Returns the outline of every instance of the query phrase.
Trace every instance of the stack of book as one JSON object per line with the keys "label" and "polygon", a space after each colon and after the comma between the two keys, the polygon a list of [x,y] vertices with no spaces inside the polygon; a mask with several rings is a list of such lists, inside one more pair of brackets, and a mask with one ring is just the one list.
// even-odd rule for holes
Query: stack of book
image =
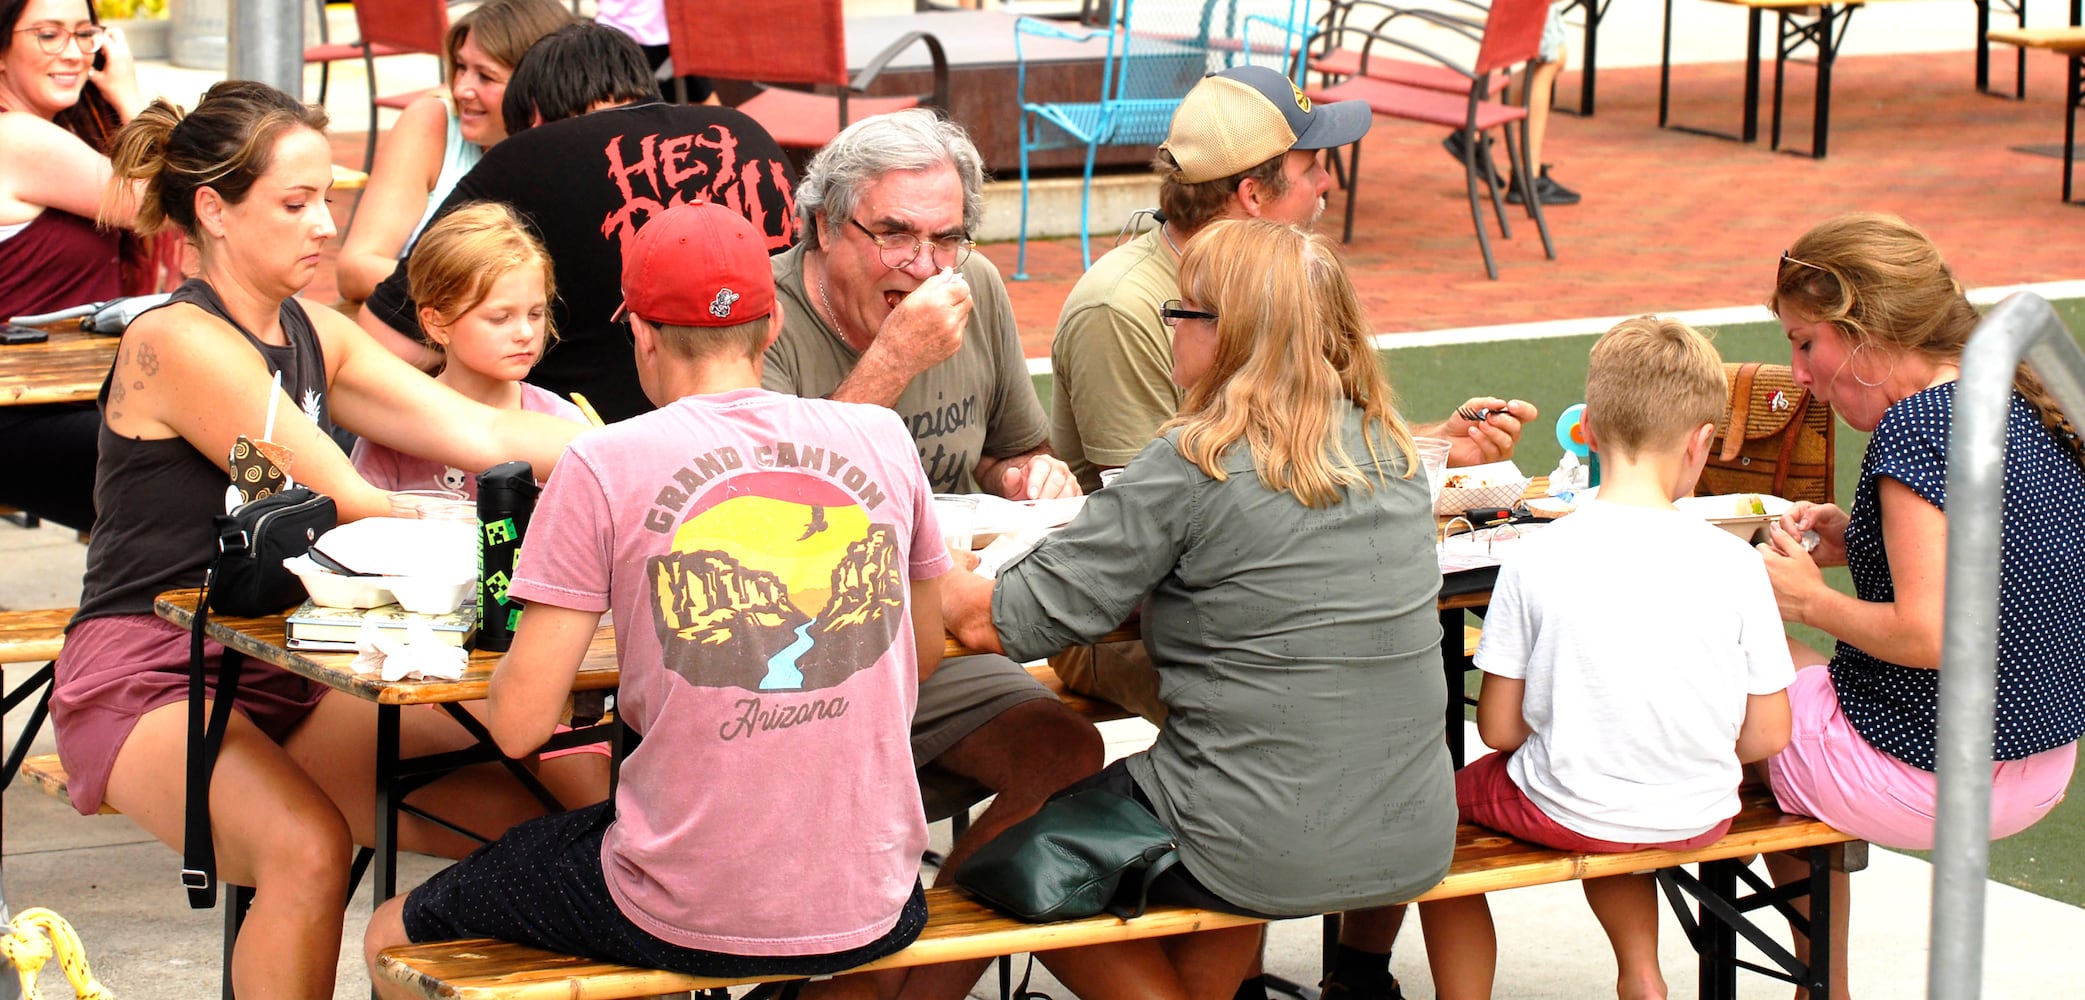
{"label": "stack of book", "polygon": [[469,602],[455,611],[441,615],[414,614],[393,603],[364,610],[360,609],[323,607],[307,600],[287,616],[285,626],[286,647],[293,650],[322,651],[353,651],[366,623],[385,631],[402,635],[411,623],[426,625],[440,641],[460,647],[467,645],[477,630],[477,606]]}

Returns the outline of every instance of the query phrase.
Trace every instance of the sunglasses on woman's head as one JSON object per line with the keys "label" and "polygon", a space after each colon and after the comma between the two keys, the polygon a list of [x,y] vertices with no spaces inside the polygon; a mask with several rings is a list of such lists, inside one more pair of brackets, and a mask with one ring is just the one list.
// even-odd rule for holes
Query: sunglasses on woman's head
{"label": "sunglasses on woman's head", "polygon": [[1781,267],[1784,268],[1788,264],[1792,263],[1802,267],[1813,269],[1828,274],[1832,273],[1822,266],[1793,257],[1788,251],[1784,250],[1780,257]]}

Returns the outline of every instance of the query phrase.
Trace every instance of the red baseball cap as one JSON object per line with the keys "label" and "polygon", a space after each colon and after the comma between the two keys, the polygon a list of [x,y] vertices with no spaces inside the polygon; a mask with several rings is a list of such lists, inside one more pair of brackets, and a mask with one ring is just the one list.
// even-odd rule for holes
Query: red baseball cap
{"label": "red baseball cap", "polygon": [[624,247],[621,283],[625,299],[610,321],[635,313],[653,324],[692,327],[734,326],[770,315],[775,307],[774,284],[764,237],[739,213],[708,200],[675,205],[648,220]]}

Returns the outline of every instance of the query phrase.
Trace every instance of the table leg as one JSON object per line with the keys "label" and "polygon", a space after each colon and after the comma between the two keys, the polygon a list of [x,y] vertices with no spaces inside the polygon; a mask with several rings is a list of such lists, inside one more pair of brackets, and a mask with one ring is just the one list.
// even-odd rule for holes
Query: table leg
{"label": "table leg", "polygon": [[398,822],[398,799],[403,796],[398,786],[400,727],[399,706],[379,704],[378,709],[376,746],[374,860],[373,900],[378,906],[395,894]]}
{"label": "table leg", "polygon": [[1611,0],[1576,0],[1575,6],[1584,12],[1585,20],[1582,39],[1582,66],[1579,107],[1573,113],[1583,117],[1593,117],[1595,109],[1598,29]]}
{"label": "table leg", "polygon": [[1465,611],[1459,608],[1438,611],[1442,630],[1441,651],[1447,692],[1445,702],[1445,737],[1453,766],[1459,770],[1465,763],[1465,715],[1464,676],[1471,663],[1464,650],[1464,631]]}
{"label": "table leg", "polygon": [[1975,82],[1978,91],[1989,93],[1990,44],[1988,38],[1990,23],[1990,0],[1975,0],[1977,11]]}
{"label": "table leg", "polygon": [[1759,46],[1762,32],[1762,10],[1756,7],[1748,9],[1747,43],[1742,135],[1742,141],[1749,143],[1756,141],[1758,129],[1758,102],[1760,78]]}
{"label": "table leg", "polygon": [[2067,61],[2067,106],[2063,161],[2062,198],[2065,203],[2072,203],[2073,187],[2073,175],[2078,111],[2085,102],[2085,86],[2081,86],[2081,78],[2085,78],[2085,55],[2072,55]]}
{"label": "table leg", "polygon": [[1777,12],[1777,25],[1776,56],[1773,89],[1773,105],[1770,129],[1770,149],[1778,150],[1781,144],[1783,113],[1783,100],[1786,58],[1790,51],[1791,18],[1786,11]]}
{"label": "table leg", "polygon": [[1730,899],[1735,897],[1736,879],[1733,869],[1735,861],[1710,861],[1698,865],[1698,876],[1703,889],[1703,897],[1697,904],[1697,920],[1703,939],[1699,944],[1698,995],[1702,1000],[1736,1000],[1736,932],[1729,922],[1714,912],[1707,902],[1707,898]]}
{"label": "table leg", "polygon": [[1843,904],[1834,898],[1832,891],[1831,846],[1816,846],[1808,849],[1809,873],[1809,960],[1806,968],[1809,995],[1817,1000],[1834,1000],[1830,991],[1831,971],[1835,957],[1832,952],[1830,931],[1834,906]]}
{"label": "table leg", "polygon": [[[1823,159],[1827,154],[1832,69],[1836,58],[1839,38],[1854,12],[1852,8],[1835,11],[1834,4],[1821,5],[1814,43],[1818,51],[1814,104],[1812,158]],[[1839,31],[1836,35],[1833,26],[1837,17]]]}
{"label": "table leg", "polygon": [[1660,86],[1658,110],[1658,124],[1661,129],[1668,126],[1672,30],[1672,0],[1665,0],[1661,52]]}

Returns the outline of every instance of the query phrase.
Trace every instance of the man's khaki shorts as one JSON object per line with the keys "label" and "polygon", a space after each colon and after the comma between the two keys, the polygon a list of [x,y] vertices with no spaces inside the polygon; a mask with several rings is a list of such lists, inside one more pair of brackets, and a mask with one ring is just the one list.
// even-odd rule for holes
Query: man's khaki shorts
{"label": "man's khaki shorts", "polygon": [[1140,716],[1156,725],[1163,725],[1168,711],[1159,699],[1157,675],[1144,646],[1140,640],[1071,647],[1049,659],[1049,663],[1067,689],[1108,701]]}

